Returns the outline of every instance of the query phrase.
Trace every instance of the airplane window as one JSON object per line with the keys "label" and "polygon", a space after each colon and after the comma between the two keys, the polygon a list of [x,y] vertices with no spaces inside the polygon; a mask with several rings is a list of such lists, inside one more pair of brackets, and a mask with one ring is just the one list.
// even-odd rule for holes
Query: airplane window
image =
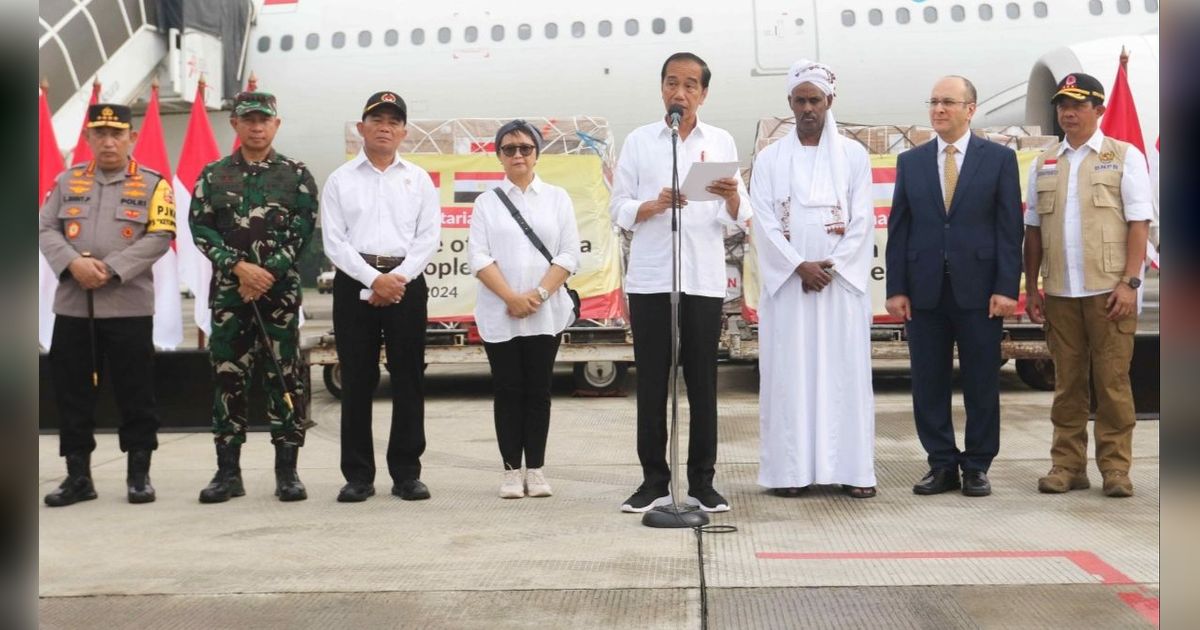
{"label": "airplane window", "polygon": [[531,38],[532,30],[531,25],[527,24],[520,24],[518,27],[518,38],[522,40],[527,40]]}
{"label": "airplane window", "polygon": [[841,21],[844,26],[849,27],[854,26],[856,19],[855,14],[853,10],[844,10],[841,14]]}
{"label": "airplane window", "polygon": [[1122,14],[1126,14],[1130,13],[1131,8],[1131,4],[1129,0],[1117,0],[1117,8],[1118,12]]}
{"label": "airplane window", "polygon": [[478,38],[478,31],[477,27],[473,26],[467,26],[464,31],[464,40],[469,43],[475,42]]}
{"label": "airplane window", "polygon": [[630,19],[625,22],[625,31],[627,35],[632,36],[637,35],[639,28],[639,22],[635,19]]}
{"label": "airplane window", "polygon": [[572,22],[571,32],[573,37],[578,38],[585,36],[585,27],[584,23],[580,21]]}
{"label": "airplane window", "polygon": [[443,44],[451,42],[451,30],[447,27],[441,27],[438,31],[438,41]]}
{"label": "airplane window", "polygon": [[681,17],[679,23],[679,28],[682,33],[689,33],[692,31],[693,23],[692,19],[689,17]]}
{"label": "airplane window", "polygon": [[504,26],[500,25],[494,25],[491,30],[491,36],[492,40],[498,42],[504,39],[505,34],[505,30]]}
{"label": "airplane window", "polygon": [[938,12],[936,7],[929,6],[923,10],[924,20],[928,23],[933,23],[937,21],[938,17]]}
{"label": "airplane window", "polygon": [[878,9],[871,9],[868,14],[868,19],[870,24],[878,26],[882,23],[882,11]]}
{"label": "airplane window", "polygon": [[991,5],[984,3],[979,6],[979,16],[981,20],[986,21],[990,21],[993,17],[993,10]]}
{"label": "airplane window", "polygon": [[390,46],[394,46],[398,43],[399,35],[397,30],[390,29],[385,32],[384,41],[385,45]]}
{"label": "airplane window", "polygon": [[666,31],[665,20],[661,18],[655,18],[652,22],[652,32],[655,34],[662,34]]}
{"label": "airplane window", "polygon": [[1103,3],[1099,0],[1090,0],[1089,5],[1089,11],[1092,15],[1097,16],[1103,14]]}
{"label": "airplane window", "polygon": [[1154,13],[1158,11],[1159,5],[1158,0],[1145,0],[1145,7],[1146,11],[1150,13]]}
{"label": "airplane window", "polygon": [[345,33],[340,31],[333,33],[331,40],[332,45],[335,49],[339,49],[345,46]]}
{"label": "airplane window", "polygon": [[951,16],[954,21],[958,22],[962,22],[965,18],[965,9],[960,5],[955,5],[951,7]]}
{"label": "airplane window", "polygon": [[260,37],[257,43],[257,50],[263,53],[267,52],[270,48],[270,36],[264,36]]}
{"label": "airplane window", "polygon": [[359,47],[367,47],[371,45],[372,39],[372,35],[370,31],[363,30],[359,33],[357,38]]}
{"label": "airplane window", "polygon": [[1047,17],[1048,13],[1048,5],[1044,2],[1035,2],[1033,6],[1034,13],[1036,17],[1041,18]]}
{"label": "airplane window", "polygon": [[281,51],[288,51],[292,49],[293,43],[293,36],[289,34],[281,36],[279,43]]}
{"label": "airplane window", "polygon": [[553,23],[546,23],[544,31],[545,37],[548,39],[555,39],[558,33],[558,29],[557,24]]}
{"label": "airplane window", "polygon": [[315,50],[319,45],[319,35],[316,33],[311,33],[307,35],[305,45],[307,49],[311,50]]}
{"label": "airplane window", "polygon": [[1007,16],[1011,19],[1019,19],[1020,15],[1020,6],[1015,3],[1008,3],[1006,6],[1006,12]]}
{"label": "airplane window", "polygon": [[910,20],[910,13],[908,9],[901,7],[896,10],[896,21],[901,24],[908,24]]}
{"label": "airplane window", "polygon": [[425,40],[425,33],[423,29],[417,28],[411,32],[410,40],[413,45],[422,45]]}
{"label": "airplane window", "polygon": [[611,21],[607,20],[601,20],[598,25],[598,34],[602,37],[609,37],[612,32],[612,25]]}

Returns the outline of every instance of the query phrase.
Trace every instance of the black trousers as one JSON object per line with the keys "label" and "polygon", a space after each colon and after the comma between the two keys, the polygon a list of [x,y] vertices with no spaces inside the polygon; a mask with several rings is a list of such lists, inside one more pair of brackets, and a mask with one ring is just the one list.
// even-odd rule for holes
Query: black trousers
{"label": "black trousers", "polygon": [[499,449],[505,469],[521,469],[523,454],[526,468],[543,467],[550,420],[553,368],[561,337],[549,335],[514,337],[506,342],[484,344],[492,374],[494,390],[494,421]]}
{"label": "black trousers", "polygon": [[334,279],[334,320],[336,347],[342,377],[341,423],[341,471],[348,482],[373,483],[375,478],[374,444],[372,430],[373,395],[381,378],[379,364],[381,344],[386,347],[386,367],[391,378],[392,408],[391,425],[386,458],[389,472],[395,482],[419,478],[421,470],[420,457],[425,451],[423,374],[428,292],[423,274],[410,281],[403,299],[397,304],[381,307],[372,306],[358,296],[365,286],[339,270]]}
{"label": "black trousers", "polygon": [[[96,361],[102,384],[106,373],[110,377],[122,422],[118,432],[120,451],[156,449],[159,420],[155,411],[154,370],[154,349],[152,339],[152,316],[95,319]],[[94,435],[95,420],[94,413],[98,390],[93,385],[91,343],[88,319],[59,315],[55,319],[49,359],[60,420],[60,456],[92,452],[96,446]]]}
{"label": "black trousers", "polygon": [[[637,391],[637,448],[645,486],[663,492],[668,489],[671,474],[666,453],[668,439],[667,410],[671,374],[670,293],[628,294],[634,346]],[[697,490],[712,487],[717,450],[717,355],[721,324],[722,298],[680,294],[680,348],[679,363],[682,368],[690,411],[687,469],[689,488]]]}
{"label": "black trousers", "polygon": [[[919,439],[927,454],[930,467],[981,471],[986,472],[999,449],[1000,432],[999,378],[1002,319],[988,317],[987,308],[963,309],[954,300],[949,276],[945,276],[939,304],[934,309],[914,309],[912,318],[906,325],[910,352],[915,423]],[[966,416],[964,447],[962,451],[957,448],[951,414],[953,350],[956,343],[958,349]]]}

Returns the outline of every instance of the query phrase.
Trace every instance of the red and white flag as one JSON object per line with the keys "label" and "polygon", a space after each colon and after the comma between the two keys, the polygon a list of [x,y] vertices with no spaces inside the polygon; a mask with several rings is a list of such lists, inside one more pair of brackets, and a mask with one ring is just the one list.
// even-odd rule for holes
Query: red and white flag
{"label": "red and white flag", "polygon": [[[174,349],[182,342],[183,336],[178,258],[176,243],[172,241],[170,249],[152,266],[155,301],[153,324],[153,344],[160,349]],[[132,153],[135,161],[162,174],[167,182],[173,183],[159,112],[159,90],[156,83],[151,89],[151,96],[137,141]],[[176,211],[177,223],[180,215],[178,207]]]}
{"label": "red and white flag", "polygon": [[[87,109],[85,109],[83,120],[81,124],[80,133],[75,147],[71,155],[71,164],[76,164],[89,161],[93,158],[90,148],[86,140]],[[88,105],[90,109],[90,106],[98,103],[101,86],[98,79],[93,81],[91,94]]]}
{"label": "red and white flag", "polygon": [[[1128,54],[1123,50],[1121,55],[1116,77],[1107,99],[1106,109],[1100,123],[1100,129],[1105,136],[1129,143],[1135,147],[1147,158],[1149,167],[1149,160],[1143,139],[1140,121],[1129,85],[1127,72]],[[1153,244],[1148,242],[1146,260],[1154,268],[1159,268],[1159,255]],[[1157,215],[1154,221],[1157,225]]]}
{"label": "red and white flag", "polygon": [[194,323],[207,335],[211,333],[211,312],[208,302],[212,267],[211,262],[195,245],[188,220],[193,188],[203,168],[209,163],[219,159],[221,155],[205,109],[203,92],[206,86],[202,79],[198,84],[174,179],[174,185],[177,213],[177,231],[176,240],[181,278],[195,296]]}
{"label": "red and white flag", "polygon": [[[51,191],[59,174],[64,170],[64,161],[55,137],[45,86],[40,89],[39,104],[39,152],[38,207],[42,205]],[[39,250],[39,293],[38,316],[38,339],[41,347],[49,351],[54,323],[53,303],[58,280],[45,258]]]}

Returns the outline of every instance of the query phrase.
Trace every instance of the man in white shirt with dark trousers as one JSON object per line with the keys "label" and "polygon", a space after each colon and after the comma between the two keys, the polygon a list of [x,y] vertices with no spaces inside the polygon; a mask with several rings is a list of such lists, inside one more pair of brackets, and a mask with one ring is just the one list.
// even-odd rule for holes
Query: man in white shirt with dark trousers
{"label": "man in white shirt with dark trousers", "polygon": [[372,431],[372,398],[380,377],[379,362],[381,339],[386,348],[386,367],[391,377],[392,417],[386,460],[393,482],[392,493],[404,500],[429,499],[430,492],[420,480],[420,457],[425,450],[423,373],[428,294],[423,272],[439,246],[441,217],[439,197],[428,172],[398,156],[398,147],[407,134],[405,102],[394,92],[381,91],[369,97],[357,128],[364,141],[360,154],[331,173],[322,191],[322,230],[325,253],[337,268],[333,290],[335,339],[342,380],[341,433],[341,470],[347,482],[337,497],[339,502],[362,502],[374,494],[375,467]]}
{"label": "man in white shirt with dark trousers", "polygon": [[[667,114],[663,119],[634,130],[625,140],[618,162],[610,209],[614,222],[632,234],[625,289],[629,299],[637,379],[637,449],[643,472],[643,484],[621,506],[622,512],[641,512],[672,503],[669,491],[671,473],[666,456],[667,435],[666,412],[671,359],[670,294],[672,287],[672,242],[671,220],[672,134]],[[723,298],[726,292],[724,228],[732,225],[744,231],[752,209],[741,178],[731,177],[713,181],[706,189],[722,199],[713,201],[691,201],[680,197],[680,364],[686,385],[690,412],[690,433],[687,462],[688,492],[685,502],[710,512],[729,510],[729,503],[713,486],[717,446],[717,356]],[[680,183],[684,180],[695,162],[737,162],[736,145],[728,132],[699,121],[696,113],[707,97],[711,73],[705,61],[692,53],[682,52],[671,55],[662,66],[660,85],[664,109],[682,108],[677,149]]]}

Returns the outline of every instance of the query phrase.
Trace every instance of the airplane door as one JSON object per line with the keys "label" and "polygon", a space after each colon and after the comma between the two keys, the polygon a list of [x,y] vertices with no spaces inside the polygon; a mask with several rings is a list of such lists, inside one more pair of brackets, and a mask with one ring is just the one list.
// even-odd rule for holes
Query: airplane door
{"label": "airplane door", "polygon": [[818,59],[818,54],[814,0],[751,0],[754,8],[755,66],[751,73],[756,76],[783,75],[793,62],[801,58]]}

